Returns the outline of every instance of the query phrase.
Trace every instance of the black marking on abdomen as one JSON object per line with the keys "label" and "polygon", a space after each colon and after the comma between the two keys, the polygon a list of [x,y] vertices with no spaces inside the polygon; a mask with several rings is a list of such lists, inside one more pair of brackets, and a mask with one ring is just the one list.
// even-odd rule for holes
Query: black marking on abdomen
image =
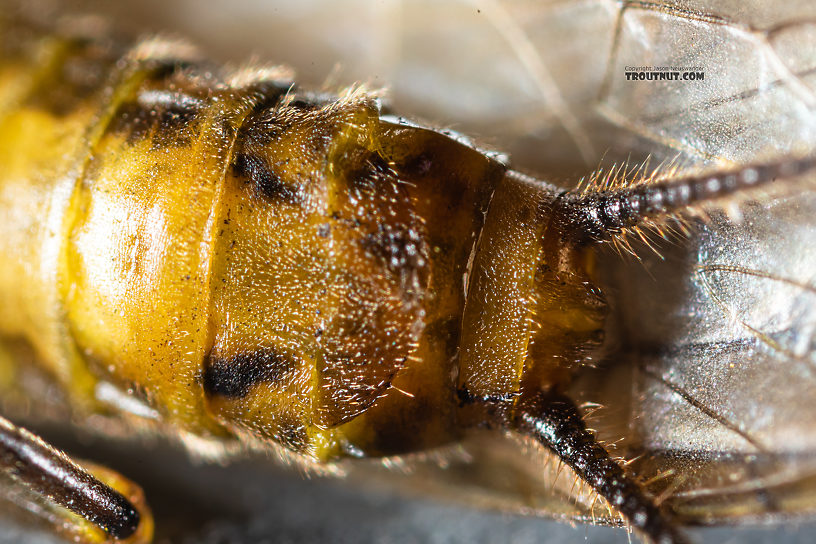
{"label": "black marking on abdomen", "polygon": [[374,192],[385,187],[389,182],[393,183],[394,173],[385,159],[378,153],[362,148],[347,150],[344,157],[336,162],[335,167],[341,171],[349,190],[361,194]]}
{"label": "black marking on abdomen", "polygon": [[403,224],[396,224],[380,223],[375,231],[368,234],[361,240],[361,245],[371,254],[384,261],[387,267],[393,271],[408,274],[423,268],[427,262],[424,255],[423,240],[421,233]]}
{"label": "black marking on abdomen", "polygon": [[297,367],[297,361],[290,356],[277,353],[267,348],[248,353],[236,355],[228,358],[222,358],[211,355],[205,360],[203,376],[203,388],[206,396],[220,396],[228,398],[241,398],[246,396],[250,391],[252,387],[261,383],[278,383],[285,379],[287,375],[295,371]]}
{"label": "black marking on abdomen", "polygon": [[411,214],[410,201],[400,187],[396,173],[379,153],[363,148],[348,149],[334,164],[334,170],[341,173],[350,199],[367,204],[362,214],[359,206],[355,208],[350,206],[354,219],[364,224],[360,231],[365,232],[358,243],[372,256],[380,260],[391,270],[407,277],[427,266],[427,250],[423,232],[419,230],[418,220]]}
{"label": "black marking on abdomen", "polygon": [[286,185],[269,165],[267,160],[261,156],[247,152],[237,152],[232,164],[233,175],[248,184],[257,195],[274,202],[283,202],[295,205],[301,200],[299,191]]}
{"label": "black marking on abdomen", "polygon": [[124,135],[128,143],[132,145],[151,137],[152,148],[183,147],[190,144],[195,133],[193,126],[202,106],[195,98],[184,95],[174,95],[165,91],[148,91],[140,94],[136,100],[123,102],[118,107],[107,129],[107,133]]}

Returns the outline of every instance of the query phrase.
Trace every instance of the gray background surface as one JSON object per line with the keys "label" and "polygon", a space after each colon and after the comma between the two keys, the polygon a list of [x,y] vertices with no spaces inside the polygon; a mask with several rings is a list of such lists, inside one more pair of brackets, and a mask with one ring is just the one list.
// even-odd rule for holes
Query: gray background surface
{"label": "gray background surface", "polygon": [[[144,447],[89,438],[81,442],[47,433],[54,442],[82,457],[105,462],[143,485],[157,520],[157,543],[212,544],[323,543],[397,544],[442,543],[482,544],[508,542],[521,544],[586,542],[596,544],[630,542],[627,533],[620,529],[568,525],[547,520],[469,509],[436,502],[429,498],[408,498],[389,490],[363,488],[343,480],[324,478],[305,479],[299,474],[260,460],[242,461],[226,466],[192,464],[183,451],[164,445]],[[711,544],[729,542],[792,544],[814,542],[816,522],[769,527],[694,529],[691,534],[695,542]],[[30,530],[7,518],[1,518],[0,544],[56,544],[64,542],[44,533]]]}

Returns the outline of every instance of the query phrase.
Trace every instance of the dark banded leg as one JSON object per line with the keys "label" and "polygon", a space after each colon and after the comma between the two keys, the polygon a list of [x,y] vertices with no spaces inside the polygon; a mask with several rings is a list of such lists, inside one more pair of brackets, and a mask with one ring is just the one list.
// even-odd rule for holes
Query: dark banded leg
{"label": "dark banded leg", "polygon": [[[5,477],[6,485],[20,488],[18,492],[14,490],[4,490],[0,494],[4,499],[50,523],[56,532],[72,536],[76,541],[92,543],[112,540],[134,543],[149,542],[152,538],[152,517],[143,503],[141,511],[127,498],[108,483],[116,486],[132,497],[141,497],[141,492],[135,485],[117,474],[102,468],[84,468],[67,456],[27,430],[16,426],[0,416],[0,471]],[[105,483],[89,471],[95,472],[109,482]]]}
{"label": "dark banded leg", "polygon": [[718,172],[700,176],[682,177],[666,181],[616,189],[591,191],[587,193],[565,193],[556,200],[553,211],[553,223],[566,233],[581,242],[611,240],[623,230],[642,226],[648,221],[675,214],[685,209],[731,195],[768,185],[773,181],[791,179],[816,169],[816,157],[810,157],[786,160],[774,163],[751,165],[734,170]]}
{"label": "dark banded leg", "polygon": [[518,407],[512,425],[516,431],[533,438],[552,451],[582,479],[615,508],[639,534],[655,544],[680,544],[688,542],[666,513],[662,511],[633,478],[627,475],[619,464],[612,460],[607,450],[597,442],[596,438],[587,428],[577,408],[571,400],[557,393],[541,394]]}

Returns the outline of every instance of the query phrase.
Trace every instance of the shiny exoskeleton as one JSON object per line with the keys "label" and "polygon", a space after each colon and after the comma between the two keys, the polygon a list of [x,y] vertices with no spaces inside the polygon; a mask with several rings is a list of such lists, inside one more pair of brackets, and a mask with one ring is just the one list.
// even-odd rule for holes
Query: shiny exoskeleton
{"label": "shiny exoskeleton", "polygon": [[[578,367],[592,361],[605,333],[606,299],[594,280],[594,246],[690,206],[781,178],[792,178],[811,167],[812,160],[791,161],[710,176],[571,194],[509,170],[505,164],[451,135],[381,114],[377,99],[360,89],[333,98],[301,91],[280,70],[255,68],[229,73],[204,62],[178,44],[149,39],[128,49],[103,39],[45,34],[29,26],[7,25],[0,36],[0,210],[6,230],[0,240],[0,333],[29,342],[43,367],[63,388],[78,411],[109,411],[100,391],[114,390],[140,407],[130,416],[153,418],[163,431],[277,447],[314,462],[419,451],[454,442],[470,427],[488,426],[528,435],[553,451],[646,538],[660,543],[685,541],[670,519],[595,439],[564,390]],[[81,538],[149,540],[149,512],[130,492],[114,490],[62,455],[9,424],[0,443],[7,472],[21,463],[30,469],[12,478],[26,485],[51,475],[37,496],[65,507],[103,530],[86,529]],[[36,450],[42,462],[20,454]],[[66,461],[55,470],[48,458]]]}

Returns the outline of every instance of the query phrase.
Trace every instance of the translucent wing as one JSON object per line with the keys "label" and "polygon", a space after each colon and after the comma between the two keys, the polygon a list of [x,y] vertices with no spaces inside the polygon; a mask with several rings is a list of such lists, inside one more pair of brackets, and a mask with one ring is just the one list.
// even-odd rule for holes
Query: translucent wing
{"label": "translucent wing", "polygon": [[765,520],[814,511],[813,479],[816,460],[813,428],[816,423],[816,377],[814,373],[814,278],[816,259],[811,247],[816,225],[813,221],[815,201],[812,192],[766,204],[743,206],[743,222],[736,225],[723,216],[716,216],[683,251],[676,251],[663,262],[651,262],[642,267],[623,266],[615,272],[631,281],[619,283],[620,317],[625,331],[617,363],[629,362],[624,379],[631,384],[630,440],[639,442],[637,448],[648,453],[638,465],[645,475],[671,472],[663,482],[672,488],[672,503],[684,515],[698,522]]}

